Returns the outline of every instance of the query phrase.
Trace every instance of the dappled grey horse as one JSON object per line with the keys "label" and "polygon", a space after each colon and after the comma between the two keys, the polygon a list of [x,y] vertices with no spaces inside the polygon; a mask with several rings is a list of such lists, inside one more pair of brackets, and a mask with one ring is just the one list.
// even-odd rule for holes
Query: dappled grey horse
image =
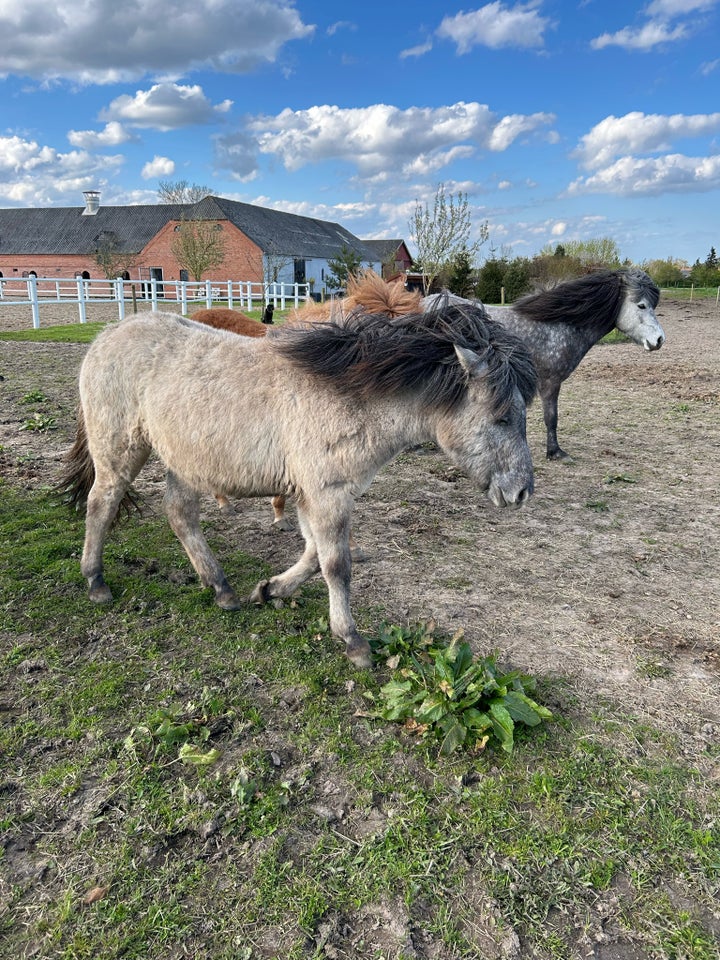
{"label": "dappled grey horse", "polygon": [[[536,366],[547,437],[546,452],[548,459],[565,459],[568,455],[559,445],[557,437],[558,398],[561,385],[570,375],[593,345],[615,328],[649,351],[655,351],[662,346],[666,336],[654,312],[659,300],[660,290],[644,271],[620,269],[598,271],[560,284],[548,290],[526,296],[509,307],[487,307],[492,317],[525,342]],[[422,302],[423,308],[433,308],[443,294],[427,297]],[[452,301],[461,300],[451,296]]]}
{"label": "dappled grey horse", "polygon": [[349,537],[351,512],[355,499],[366,490],[378,470],[409,446],[432,440],[485,491],[496,507],[521,506],[533,491],[533,469],[525,431],[526,405],[537,391],[535,372],[527,348],[477,305],[445,305],[441,310],[396,317],[356,312],[339,322],[274,328],[263,338],[244,338],[161,312],[129,319],[106,329],[91,345],[80,369],[78,431],[58,485],[73,503],[87,502],[85,543],[81,563],[92,601],[100,603],[113,599],[103,575],[103,545],[120,505],[126,504],[131,484],[154,449],[167,468],[165,506],[170,523],[204,585],[211,587],[221,608],[234,611],[241,605],[200,528],[200,494],[240,497],[295,494],[305,551],[286,572],[258,583],[250,597],[255,603],[288,596],[319,570],[328,585],[331,631],[345,642],[348,658],[359,667],[370,666],[370,647],[357,631],[349,606],[351,563]]}

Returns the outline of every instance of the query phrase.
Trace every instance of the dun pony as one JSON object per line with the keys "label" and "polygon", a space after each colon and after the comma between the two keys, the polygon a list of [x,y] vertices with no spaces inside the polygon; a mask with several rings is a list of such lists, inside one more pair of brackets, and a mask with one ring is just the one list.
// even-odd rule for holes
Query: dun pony
{"label": "dun pony", "polygon": [[349,535],[353,502],[367,489],[378,470],[409,445],[433,441],[500,507],[523,505],[533,491],[533,468],[525,431],[526,406],[536,391],[535,372],[527,349],[477,306],[461,305],[396,318],[355,312],[341,322],[280,327],[262,338],[240,337],[164,313],[130,318],[103,331],[89,348],[80,370],[78,433],[59,485],[72,501],[87,500],[85,542],[80,566],[93,601],[104,604],[113,598],[103,573],[103,545],[120,505],[153,450],[166,467],[165,509],[170,523],[204,585],[213,588],[217,605],[232,611],[241,605],[201,530],[199,500],[204,492],[236,497],[295,494],[305,549],[299,560],[283,573],[259,582],[250,596],[255,603],[290,595],[319,570],[328,585],[331,632],[345,642],[347,657],[360,668],[371,665],[370,646],[357,630],[350,608],[351,561]]}

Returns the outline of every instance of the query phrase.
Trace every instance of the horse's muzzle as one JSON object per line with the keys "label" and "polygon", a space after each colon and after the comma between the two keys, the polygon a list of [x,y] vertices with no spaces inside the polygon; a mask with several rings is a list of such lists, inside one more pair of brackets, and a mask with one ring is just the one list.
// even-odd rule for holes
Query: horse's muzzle
{"label": "horse's muzzle", "polygon": [[501,508],[508,507],[512,509],[517,509],[527,502],[533,494],[533,485],[531,481],[530,485],[519,489],[504,489],[493,482],[487,490],[487,496],[496,507]]}

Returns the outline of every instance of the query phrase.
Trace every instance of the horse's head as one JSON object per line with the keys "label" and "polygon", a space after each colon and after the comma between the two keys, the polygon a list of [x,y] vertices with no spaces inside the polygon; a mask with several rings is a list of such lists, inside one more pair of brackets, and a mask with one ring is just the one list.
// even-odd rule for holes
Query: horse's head
{"label": "horse's head", "polygon": [[637,270],[624,273],[625,296],[616,323],[617,329],[650,352],[659,349],[665,341],[665,334],[655,314],[655,308],[659,300],[659,289],[645,272]]}
{"label": "horse's head", "polygon": [[[464,402],[443,418],[436,436],[442,448],[484,491],[495,506],[517,508],[526,502],[534,491],[533,463],[526,436],[526,399],[518,385],[506,380],[499,391],[488,362],[471,350],[456,346],[457,357],[467,379],[467,392]],[[531,387],[524,383],[519,384],[528,394],[534,387],[534,372]]]}

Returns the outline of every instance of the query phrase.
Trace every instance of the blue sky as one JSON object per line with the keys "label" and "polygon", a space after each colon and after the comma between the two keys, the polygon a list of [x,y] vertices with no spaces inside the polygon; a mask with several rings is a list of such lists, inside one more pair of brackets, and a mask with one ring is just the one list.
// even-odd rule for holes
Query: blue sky
{"label": "blue sky", "polygon": [[159,180],[210,185],[218,195],[338,222],[362,238],[399,237],[412,244],[409,221],[417,202],[431,202],[438,187],[467,194],[476,228],[487,220],[491,238],[481,251],[529,256],[556,242],[610,237],[633,262],[674,256],[692,263],[720,244],[720,0],[579,0],[533,0],[527,3],[330,3],[317,0],[54,0],[0,0],[2,112],[0,123],[0,206],[82,206],[82,190],[99,189],[105,204],[156,203]]}

